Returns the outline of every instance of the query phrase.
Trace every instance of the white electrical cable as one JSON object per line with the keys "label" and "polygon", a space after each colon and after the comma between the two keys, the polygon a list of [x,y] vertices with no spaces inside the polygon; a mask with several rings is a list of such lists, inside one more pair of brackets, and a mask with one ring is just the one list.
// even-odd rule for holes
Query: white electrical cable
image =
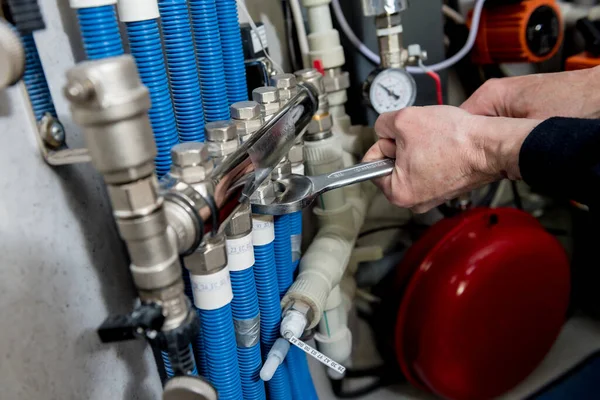
{"label": "white electrical cable", "polygon": [[278,73],[284,73],[283,68],[276,62],[272,59],[268,52],[266,43],[264,43],[259,31],[246,6],[243,0],[237,0],[237,4],[247,18],[252,30],[257,37],[260,42],[263,49],[265,53],[266,58],[273,64],[273,66]]}
{"label": "white electrical cable", "polygon": [[[467,55],[473,47],[476,39],[484,4],[486,0],[476,0],[473,15],[470,32],[465,46],[457,53],[448,59],[437,64],[426,66],[432,71],[437,72],[451,67]],[[344,16],[340,6],[339,0],[332,0],[332,4],[335,16],[344,33],[356,48],[369,60],[376,64],[380,65],[380,57],[372,51],[355,35]],[[419,67],[412,67],[408,66],[407,71],[414,74],[421,74],[425,72]]]}
{"label": "white electrical cable", "polygon": [[303,62],[303,68],[310,68],[308,56],[310,51],[306,29],[304,23],[301,6],[300,5],[299,0],[289,0],[289,2],[293,18],[297,33],[300,50]]}
{"label": "white electrical cable", "polygon": [[442,11],[444,15],[448,18],[452,20],[457,24],[462,25],[464,25],[466,22],[465,18],[458,12],[449,6],[445,4],[443,5],[442,6]]}

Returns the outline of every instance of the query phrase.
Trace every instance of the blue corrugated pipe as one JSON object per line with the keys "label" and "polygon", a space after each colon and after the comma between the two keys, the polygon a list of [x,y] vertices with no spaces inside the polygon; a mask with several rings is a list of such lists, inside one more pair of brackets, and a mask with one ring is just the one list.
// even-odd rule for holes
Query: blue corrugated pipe
{"label": "blue corrugated pipe", "polygon": [[[197,366],[198,370],[202,376],[208,376],[208,367],[204,343],[203,336],[201,332],[201,326],[199,326],[199,332],[193,344],[194,353]],[[200,322],[200,314],[198,309],[194,305],[193,292],[192,285],[190,277],[189,272],[183,265],[183,259],[181,259],[182,267],[182,276],[184,283],[184,290],[186,295],[189,299],[192,305],[195,309]]]}
{"label": "blue corrugated pipe", "polygon": [[217,391],[221,400],[243,400],[241,382],[237,356],[235,335],[232,318],[231,303],[214,310],[199,310],[200,322],[204,343],[208,365],[208,375],[210,381]]}
{"label": "blue corrugated pipe", "polygon": [[23,78],[30,100],[35,117],[37,121],[41,120],[45,113],[49,113],[56,118],[57,116],[53,101],[41,62],[37,48],[32,34],[22,34],[21,37],[25,53],[25,69]]}
{"label": "blue corrugated pipe", "polygon": [[[222,93],[226,75],[223,60],[217,15],[217,7],[214,0],[190,0],[189,4],[200,76],[203,104],[206,122],[229,120],[230,114],[227,96]],[[245,86],[245,74],[243,78]],[[229,65],[225,64],[229,70]]]}
{"label": "blue corrugated pipe", "polygon": [[159,0],[159,7],[161,18],[161,24],[167,59],[168,71],[179,136],[181,142],[204,141],[204,116],[199,79],[187,5],[186,0]]}
{"label": "blue corrugated pipe", "polygon": [[149,89],[151,100],[151,107],[149,115],[158,152],[155,161],[156,171],[159,177],[169,172],[172,163],[170,151],[173,146],[179,142],[176,122],[169,89],[168,78],[164,62],[164,58],[158,22],[155,18],[150,20],[126,22],[127,31],[131,52],[136,62],[142,83]]}
{"label": "blue corrugated pipe", "polygon": [[[259,305],[253,266],[244,270],[230,272],[232,287],[234,296],[231,304],[234,320],[252,320],[259,317]],[[266,395],[263,381],[261,380],[259,375],[262,364],[260,341],[253,346],[249,347],[243,347],[238,345],[237,352],[244,400],[264,400]]]}
{"label": "blue corrugated pipe", "polygon": [[[266,244],[254,246],[255,261],[254,270],[261,317],[260,325],[261,331],[261,347],[264,360],[278,336],[281,318],[281,314],[277,276],[274,252],[274,245],[272,241]],[[267,389],[270,400],[289,400],[291,397],[291,391],[289,381],[289,376],[285,362],[276,371],[271,380],[267,382]]]}
{"label": "blue corrugated pipe", "polygon": [[97,7],[83,8],[77,8],[77,14],[86,55],[89,60],[94,60],[122,55],[124,53],[114,5],[106,5]]}
{"label": "blue corrugated pipe", "polygon": [[227,92],[227,97],[230,105],[236,102],[248,100],[248,94],[244,59],[241,35],[238,19],[237,7],[236,0],[217,0],[218,22],[222,49],[223,59],[226,66],[225,73]]}
{"label": "blue corrugated pipe", "polygon": [[277,274],[277,278],[280,298],[283,297],[293,282],[293,275],[290,273],[292,266],[291,229],[291,214],[276,216],[274,220],[275,239],[274,240],[274,250]]}
{"label": "blue corrugated pipe", "polygon": [[[191,371],[190,375],[198,376],[198,372],[196,366],[193,353],[192,347],[190,344],[182,353],[178,355],[179,359],[183,360],[186,365]],[[168,351],[161,351],[161,356],[163,361],[166,374],[167,378],[171,378],[175,375],[172,366],[170,357]]]}

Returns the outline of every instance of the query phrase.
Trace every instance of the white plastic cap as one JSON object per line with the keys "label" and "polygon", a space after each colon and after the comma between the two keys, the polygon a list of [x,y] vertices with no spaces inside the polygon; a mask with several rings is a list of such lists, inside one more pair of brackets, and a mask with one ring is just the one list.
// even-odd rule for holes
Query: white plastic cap
{"label": "white plastic cap", "polygon": [[69,2],[71,9],[88,8],[99,7],[109,5],[113,5],[117,3],[117,0],[70,0]]}
{"label": "white plastic cap", "polygon": [[273,346],[269,352],[266,360],[260,372],[260,378],[264,381],[269,381],[273,376],[278,367],[282,363],[286,356],[288,352],[290,347],[290,343],[284,339],[280,338],[275,341]]}
{"label": "white plastic cap", "polygon": [[159,9],[157,0],[119,0],[117,7],[118,7],[119,19],[123,22],[130,22],[156,19],[160,17]]}
{"label": "white plastic cap", "polygon": [[285,314],[282,321],[280,329],[280,333],[284,338],[288,339],[292,336],[297,337],[297,338],[301,337],[307,324],[307,320],[305,315],[298,311],[294,310],[288,310]]}

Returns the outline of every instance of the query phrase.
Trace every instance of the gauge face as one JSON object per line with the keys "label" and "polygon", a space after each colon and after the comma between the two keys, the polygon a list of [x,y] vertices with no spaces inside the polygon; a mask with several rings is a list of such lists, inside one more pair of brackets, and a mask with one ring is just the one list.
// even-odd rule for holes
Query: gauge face
{"label": "gauge face", "polygon": [[412,76],[408,74],[405,70],[392,68],[384,70],[375,77],[372,82],[369,91],[369,100],[374,109],[380,114],[387,112],[396,111],[414,104],[416,93],[416,84]]}

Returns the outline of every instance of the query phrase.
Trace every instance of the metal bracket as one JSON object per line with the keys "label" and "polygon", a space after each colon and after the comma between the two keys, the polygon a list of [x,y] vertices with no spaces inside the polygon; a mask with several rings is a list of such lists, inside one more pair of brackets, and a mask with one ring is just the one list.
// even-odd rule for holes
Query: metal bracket
{"label": "metal bracket", "polygon": [[38,134],[37,136],[40,150],[45,161],[52,166],[56,166],[90,162],[91,158],[87,148],[70,149],[66,143],[66,137],[64,128],[60,122],[51,115],[46,113],[37,125]]}

